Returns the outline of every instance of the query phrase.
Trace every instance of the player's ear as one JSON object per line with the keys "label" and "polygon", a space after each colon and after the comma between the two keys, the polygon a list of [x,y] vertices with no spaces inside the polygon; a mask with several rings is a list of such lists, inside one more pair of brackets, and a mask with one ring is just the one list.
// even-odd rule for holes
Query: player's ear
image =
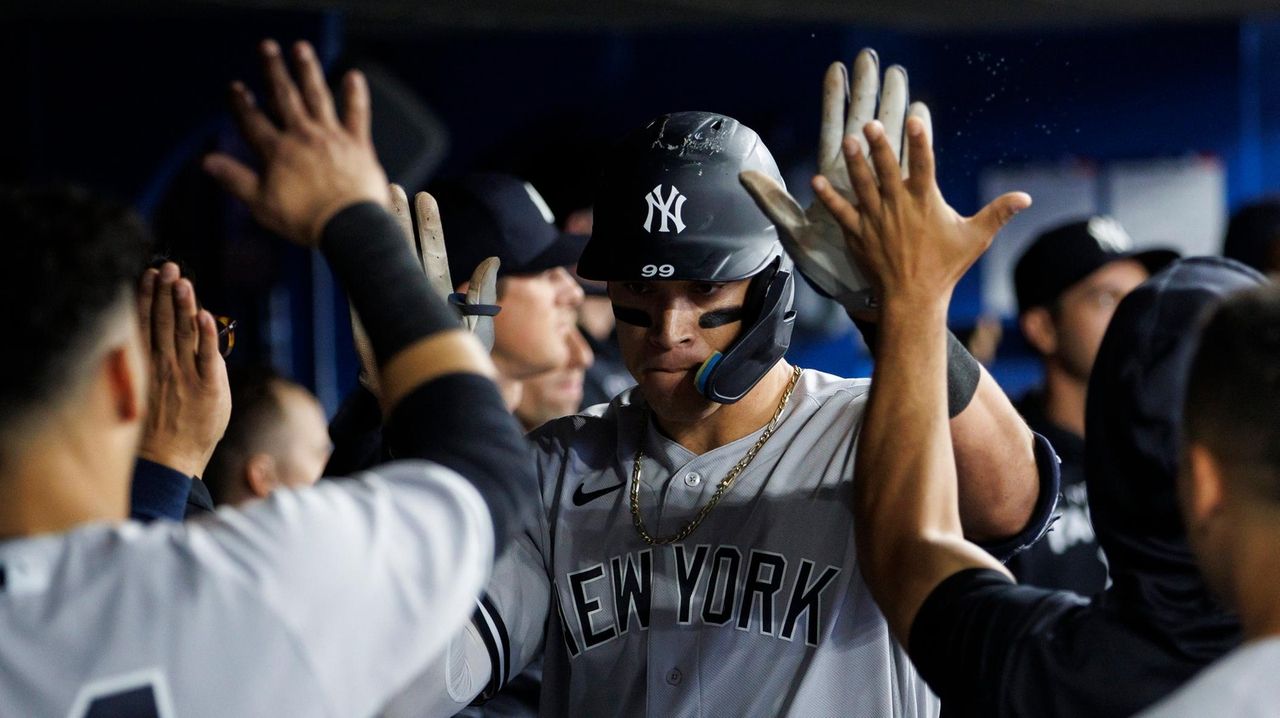
{"label": "player's ear", "polygon": [[1207,448],[1201,444],[1193,443],[1187,447],[1187,467],[1184,492],[1183,510],[1187,512],[1188,522],[1193,526],[1202,525],[1221,511],[1225,494],[1221,465]]}
{"label": "player's ear", "polygon": [[1056,353],[1057,345],[1057,334],[1053,319],[1048,309],[1043,307],[1033,307],[1021,313],[1019,317],[1019,325],[1024,336],[1034,349],[1043,356],[1051,356]]}
{"label": "player's ear", "polygon": [[147,385],[147,369],[143,364],[140,354],[129,351],[129,346],[123,344],[112,348],[105,356],[101,370],[118,420],[122,423],[130,423],[140,420],[146,399],[144,395]]}
{"label": "player's ear", "polygon": [[265,498],[271,494],[278,482],[275,467],[274,458],[268,454],[259,452],[249,456],[245,463],[244,474],[244,479],[250,495],[259,498]]}

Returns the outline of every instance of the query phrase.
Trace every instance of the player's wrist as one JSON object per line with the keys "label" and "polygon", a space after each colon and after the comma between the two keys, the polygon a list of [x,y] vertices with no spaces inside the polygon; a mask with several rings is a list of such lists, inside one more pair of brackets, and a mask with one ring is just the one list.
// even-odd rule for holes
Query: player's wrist
{"label": "player's wrist", "polygon": [[945,326],[950,300],[950,292],[941,295],[935,291],[926,292],[912,291],[902,291],[900,292],[885,292],[880,306],[879,322],[882,326],[889,321],[903,322],[907,321],[919,323],[932,322]]}
{"label": "player's wrist", "polygon": [[363,204],[373,204],[385,210],[389,209],[388,202],[385,197],[375,196],[370,196],[366,193],[352,193],[330,199],[318,205],[318,209],[313,214],[314,218],[306,229],[305,234],[306,245],[312,247],[321,247],[321,243],[325,236],[325,231],[330,222],[338,215],[350,208]]}
{"label": "player's wrist", "polygon": [[928,303],[885,303],[882,307],[879,321],[876,327],[877,343],[876,357],[878,361],[887,354],[894,354],[903,350],[919,354],[932,349],[933,338],[941,338],[946,332],[946,307]]}
{"label": "player's wrist", "polygon": [[[405,241],[399,223],[383,205],[372,202],[359,202],[341,209],[325,226],[319,245],[362,323],[380,373],[383,365],[402,349],[437,333],[460,328],[457,313],[433,293],[413,249]],[[380,376],[380,382],[385,391],[386,377]]]}
{"label": "player's wrist", "polygon": [[175,470],[187,476],[198,477],[202,475],[211,453],[189,447],[177,446],[160,443],[145,443],[138,449],[138,457],[159,465]]}

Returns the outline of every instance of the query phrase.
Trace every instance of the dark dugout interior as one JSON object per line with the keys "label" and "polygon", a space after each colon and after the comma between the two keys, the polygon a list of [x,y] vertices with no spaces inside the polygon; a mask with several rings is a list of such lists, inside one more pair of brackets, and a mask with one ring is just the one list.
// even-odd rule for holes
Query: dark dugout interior
{"label": "dark dugout interior", "polygon": [[[833,59],[851,60],[864,45],[909,68],[913,96],[933,109],[941,186],[954,207],[967,214],[979,207],[981,168],[1039,162],[1101,163],[1114,160],[1212,155],[1225,165],[1227,209],[1280,187],[1280,87],[1269,70],[1280,66],[1280,23],[1246,3],[1205,8],[1183,3],[945,3],[926,1],[891,4],[764,3],[536,3],[498,1],[440,5],[399,2],[273,5],[270,11],[245,3],[204,6],[145,5],[101,10],[66,5],[0,10],[0,60],[9,71],[0,127],[0,181],[71,181],[133,203],[152,221],[161,245],[192,268],[206,307],[238,318],[241,329],[233,362],[268,361],[316,391],[331,412],[356,376],[346,305],[322,263],[262,231],[197,169],[200,155],[213,148],[239,149],[225,107],[225,87],[235,77],[257,82],[254,45],[262,37],[312,40],[333,73],[357,65],[373,76],[377,147],[393,178],[413,190],[472,169],[497,169],[525,176],[540,189],[559,218],[588,205],[611,141],[656,113],[692,109],[718,111],[738,118],[762,134],[799,195],[813,170],[822,72]],[[867,370],[851,326],[796,341],[791,361],[848,375]],[[994,373],[1012,395],[1036,378],[1034,364],[1009,320]],[[980,276],[976,269],[962,284],[952,308],[953,324],[962,331],[983,312]]]}

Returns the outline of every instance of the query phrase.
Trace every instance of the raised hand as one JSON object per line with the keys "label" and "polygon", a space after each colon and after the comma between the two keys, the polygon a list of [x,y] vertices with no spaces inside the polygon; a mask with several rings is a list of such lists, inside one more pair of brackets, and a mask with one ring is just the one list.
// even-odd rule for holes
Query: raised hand
{"label": "raised hand", "polygon": [[[476,267],[468,282],[468,291],[463,295],[453,294],[454,281],[450,275],[446,244],[444,239],[439,207],[434,197],[425,192],[418,192],[414,198],[412,222],[410,218],[407,196],[403,189],[393,183],[392,188],[393,211],[401,219],[411,243],[416,239],[416,248],[429,282],[438,295],[450,301],[461,314],[464,326],[476,335],[486,350],[491,350],[494,342],[493,317],[496,313],[496,284],[500,261],[498,257],[488,257]],[[416,236],[412,229],[415,225],[417,229]]]}
{"label": "raised hand", "polygon": [[[405,190],[396,183],[389,186],[390,209],[401,225],[404,238],[420,258],[427,281],[438,296],[448,300],[454,295],[438,205],[430,194],[423,192],[416,193],[412,211]],[[492,314],[496,312],[496,281],[500,262],[497,257],[490,257],[481,263],[472,275],[467,293],[454,303],[462,311],[461,324],[474,333],[486,350],[491,350],[494,339]],[[351,314],[355,346],[362,365],[360,380],[375,395],[380,393],[376,363],[371,346],[356,312],[352,307]],[[469,308],[489,308],[493,313],[469,313]]]}
{"label": "raised hand", "polygon": [[[814,177],[813,186],[819,198],[839,223],[856,261],[873,277],[885,303],[899,303],[909,306],[938,305],[945,307],[957,282],[978,257],[989,247],[996,233],[1018,212],[1032,204],[1030,196],[1019,191],[1002,195],[971,217],[963,217],[947,204],[936,183],[934,158],[927,124],[918,117],[909,117],[906,123],[910,175],[900,170],[892,138],[879,121],[866,124],[861,137],[851,135],[844,139],[843,152],[848,164],[848,180],[857,199],[856,206],[825,176]],[[862,155],[862,136],[869,145],[871,163]]]}
{"label": "raised hand", "polygon": [[[820,174],[851,204],[858,203],[849,181],[848,165],[841,146],[843,136],[861,133],[861,128],[878,116],[886,128],[893,154],[901,159],[903,171],[907,168],[907,152],[903,151],[902,133],[907,116],[917,116],[928,128],[930,113],[922,103],[909,104],[907,72],[895,64],[885,72],[883,91],[880,85],[878,55],[869,48],[861,51],[854,62],[852,93],[849,86],[848,71],[843,63],[835,62],[828,69],[824,80],[822,121],[819,140],[818,163]],[[799,269],[818,290],[840,302],[850,314],[863,315],[875,305],[871,285],[846,244],[842,228],[821,201],[816,200],[806,209],[802,209],[792,196],[773,179],[758,172],[744,172],[740,179],[761,208],[777,226],[782,242]]]}
{"label": "raised hand", "polygon": [[166,263],[159,270],[148,269],[140,282],[139,315],[144,344],[150,355],[150,381],[147,418],[139,451],[141,457],[172,468],[190,476],[200,476],[227,426],[231,407],[230,390],[224,361],[218,349],[217,326],[209,311],[198,310],[194,289],[190,281],[179,277],[178,265]]}
{"label": "raised hand", "polygon": [[293,53],[299,82],[295,84],[288,71],[278,44],[268,39],[260,46],[270,103],[283,126],[278,128],[257,105],[254,96],[240,81],[231,84],[232,109],[244,137],[263,163],[260,174],[225,153],[210,154],[203,167],[231,193],[246,203],[260,224],[304,247],[315,245],[326,222],[341,209],[359,202],[369,201],[387,205],[387,178],[376,157],[371,138],[369,92],[363,75],[357,71],[348,72],[343,81],[345,117],[339,118],[314,50],[306,41],[295,44]]}

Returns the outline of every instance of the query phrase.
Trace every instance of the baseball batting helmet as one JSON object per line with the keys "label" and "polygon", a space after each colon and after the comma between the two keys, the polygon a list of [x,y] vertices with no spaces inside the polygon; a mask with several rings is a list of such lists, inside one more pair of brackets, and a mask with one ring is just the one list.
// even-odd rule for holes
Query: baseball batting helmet
{"label": "baseball batting helmet", "polygon": [[745,303],[742,332],[730,347],[707,358],[696,374],[696,385],[701,393],[719,404],[739,401],[781,357],[789,345],[795,317],[793,268],[779,241],[776,230],[738,181],[740,171],[761,171],[783,184],[775,161],[755,131],[727,116],[704,112],[682,112],[660,116],[623,140],[605,172],[596,205],[592,235],[580,258],[577,273],[585,279],[605,281],[682,280],[726,282],[752,278]]}

